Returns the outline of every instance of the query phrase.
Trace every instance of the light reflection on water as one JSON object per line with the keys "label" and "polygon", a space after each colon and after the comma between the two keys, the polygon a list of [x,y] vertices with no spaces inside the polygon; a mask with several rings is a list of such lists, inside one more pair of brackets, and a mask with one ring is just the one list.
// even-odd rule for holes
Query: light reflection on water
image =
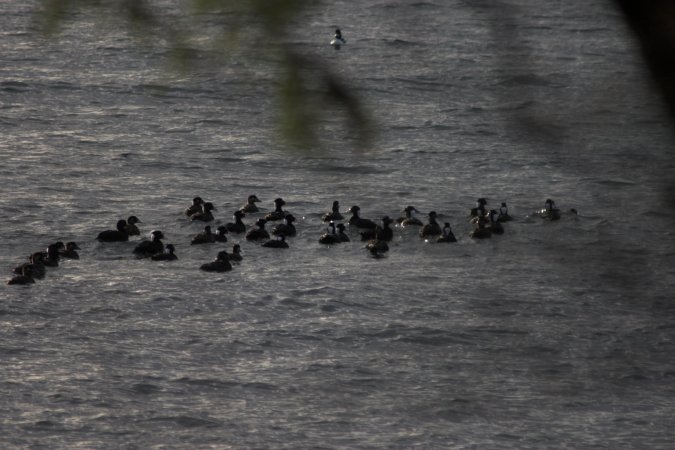
{"label": "light reflection on water", "polygon": [[[343,133],[332,119],[321,121],[328,152],[307,155],[284,151],[274,139],[274,90],[260,61],[248,61],[259,78],[211,69],[185,77],[164,73],[159,54],[138,55],[111,34],[84,39],[85,24],[67,30],[76,45],[26,46],[27,35],[10,34],[2,44],[0,107],[2,174],[0,262],[7,272],[28,254],[58,240],[79,242],[81,260],[64,262],[34,286],[0,289],[1,347],[6,446],[94,447],[172,445],[252,447],[448,447],[516,448],[612,442],[614,448],[655,447],[672,433],[665,420],[672,415],[672,309],[663,294],[672,286],[671,217],[661,210],[659,177],[666,173],[665,155],[672,143],[646,86],[606,85],[621,96],[597,94],[600,68],[621,63],[630,80],[640,80],[639,63],[611,16],[594,3],[584,6],[589,14],[539,13],[537,21],[573,21],[574,27],[553,27],[565,36],[532,29],[536,65],[517,65],[517,49],[486,45],[487,22],[468,20],[478,13],[470,4],[377,4],[364,5],[369,15],[327,4],[294,32],[302,47],[327,59],[362,94],[381,127],[375,150],[355,153],[347,143],[328,139]],[[299,221],[288,250],[269,250],[231,234],[226,245],[189,246],[189,241],[205,224],[190,224],[181,213],[196,194],[216,203],[216,223],[230,222],[232,213],[253,192],[262,199],[263,212],[244,219],[248,223],[273,208],[272,199],[281,196]],[[386,258],[370,259],[356,231],[348,230],[353,242],[325,248],[316,241],[326,228],[320,219],[335,199],[346,209],[357,203],[366,218],[397,217],[408,203],[451,223],[459,243],[446,245],[423,242],[415,229],[397,229]],[[143,234],[159,228],[177,248],[178,262],[157,263],[132,257],[135,242],[101,245],[93,237],[133,213],[141,218]],[[470,239],[466,213],[478,197],[488,197],[491,208],[506,200],[516,220],[505,225],[506,234],[481,243]],[[328,55],[312,40],[339,16],[348,24],[350,45]],[[197,268],[234,243],[241,243],[245,260],[226,275],[202,273]],[[553,223],[532,216],[548,196],[581,213]],[[0,6],[20,14],[2,16],[3,29],[23,30],[28,16],[19,1]],[[598,16],[613,26],[578,33]],[[560,54],[578,54],[573,74]],[[613,52],[579,53],[589,43]],[[421,17],[442,28],[424,27],[411,17]],[[600,96],[606,107],[588,109]],[[638,147],[645,157],[628,157]],[[537,134],[525,125],[540,124]]]}

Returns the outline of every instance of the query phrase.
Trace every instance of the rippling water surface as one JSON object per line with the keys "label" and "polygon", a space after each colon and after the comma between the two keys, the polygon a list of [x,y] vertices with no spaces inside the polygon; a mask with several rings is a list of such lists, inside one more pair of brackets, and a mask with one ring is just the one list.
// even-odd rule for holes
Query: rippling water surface
{"label": "rippling water surface", "polygon": [[[378,128],[374,147],[362,150],[340,120],[342,111],[327,111],[319,123],[325,149],[307,152],[286,151],[277,141],[276,75],[268,55],[232,54],[223,61],[205,52],[192,72],[171,71],[165,44],[139,45],[112,21],[96,26],[87,13],[77,15],[54,40],[39,34],[31,15],[35,3],[10,0],[0,5],[0,218],[0,262],[6,275],[30,253],[58,240],[79,242],[81,260],[64,262],[31,287],[0,287],[1,447],[10,448],[672,448],[675,405],[672,215],[662,191],[673,170],[671,128],[619,15],[603,0],[573,5],[516,0],[501,2],[332,2],[310,9],[293,28],[288,42],[298,52],[335,70],[364,100]],[[218,276],[197,270],[225,245],[189,246],[189,240],[204,227],[187,221],[182,212],[196,194],[216,203],[216,223],[225,223],[250,193],[257,194],[266,213],[277,196],[299,220],[288,250],[265,249],[232,234],[227,247],[240,241],[245,258],[232,272]],[[351,243],[326,248],[316,241],[325,230],[320,217],[338,199],[344,209],[358,203],[365,218],[398,217],[409,203],[452,224],[458,244],[424,243],[414,230],[397,228],[386,258],[369,258],[354,229]],[[143,234],[160,228],[177,249],[179,261],[157,263],[132,257],[136,242],[100,245],[94,236],[131,213],[141,217]],[[470,240],[467,213],[477,197],[487,197],[491,207],[507,201],[516,220],[506,225],[506,234],[481,242]],[[543,222],[531,214],[550,196],[563,210],[578,209],[557,222]],[[337,25],[349,43],[338,52],[327,45]],[[166,14],[175,14],[173,2],[164,2]],[[212,27],[223,18],[203,18]]]}

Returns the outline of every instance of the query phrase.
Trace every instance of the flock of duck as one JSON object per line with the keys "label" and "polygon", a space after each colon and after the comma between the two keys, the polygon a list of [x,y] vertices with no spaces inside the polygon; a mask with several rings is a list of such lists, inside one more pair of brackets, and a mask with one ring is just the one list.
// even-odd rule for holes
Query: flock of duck
{"label": "flock of duck", "polygon": [[[295,217],[283,209],[285,202],[281,197],[274,200],[275,210],[257,219],[249,228],[242,220],[248,214],[260,214],[257,204],[261,200],[255,195],[250,195],[244,205],[234,212],[234,222],[217,226],[215,233],[210,224],[206,225],[204,231],[191,238],[191,245],[228,242],[227,234],[244,234],[246,241],[261,242],[263,247],[276,248],[288,248],[287,238],[296,236]],[[366,248],[371,256],[380,259],[389,249],[388,243],[395,236],[391,225],[396,222],[400,227],[419,227],[419,236],[428,241],[433,240],[440,243],[458,242],[449,223],[445,222],[442,227],[437,220],[438,214],[434,211],[427,213],[427,224],[415,216],[420,212],[412,205],[403,209],[405,215],[393,221],[388,215],[381,218],[381,224],[360,216],[360,207],[355,205],[345,211],[352,214],[347,222],[351,229],[360,229],[360,240],[367,242]],[[46,251],[39,251],[31,254],[26,262],[14,268],[14,276],[6,284],[30,284],[44,277],[48,267],[57,267],[61,259],[79,259],[78,246],[75,242],[56,242],[48,246]],[[475,207],[470,209],[469,218],[474,227],[470,234],[472,239],[484,239],[504,233],[503,223],[511,220],[506,203],[502,203],[498,210],[488,209],[486,198],[478,198]],[[178,260],[174,244],[163,244],[164,234],[159,230],[152,230],[147,238],[135,245],[133,252],[137,257],[160,261]],[[320,244],[334,245],[350,241],[338,201],[334,201],[330,212],[323,215],[322,219],[327,225],[327,231],[317,239]],[[96,238],[100,242],[108,243],[129,241],[129,236],[140,236],[138,217],[132,215],[127,219],[117,220],[116,229],[101,231]],[[202,264],[200,270],[211,272],[226,272],[233,269],[232,262],[239,262],[243,260],[240,244],[235,244],[230,252],[220,250],[214,261]],[[184,215],[192,222],[211,222],[215,220],[212,213],[215,209],[213,203],[204,201],[201,197],[195,197]],[[560,220],[561,213],[552,200],[547,198],[544,208],[536,212],[541,218],[549,220]],[[265,227],[269,222],[280,222],[271,229],[271,236]]]}

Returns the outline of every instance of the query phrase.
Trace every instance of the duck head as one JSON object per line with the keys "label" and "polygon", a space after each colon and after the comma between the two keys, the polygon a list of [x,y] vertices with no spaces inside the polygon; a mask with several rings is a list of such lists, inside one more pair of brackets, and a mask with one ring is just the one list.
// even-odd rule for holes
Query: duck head
{"label": "duck head", "polygon": [[157,241],[165,237],[164,236],[162,232],[163,231],[157,230],[152,230],[150,233],[150,240],[153,241]]}
{"label": "duck head", "polygon": [[207,203],[203,203],[203,208],[204,212],[208,212],[211,211],[216,210],[215,206],[210,202],[205,202]]}

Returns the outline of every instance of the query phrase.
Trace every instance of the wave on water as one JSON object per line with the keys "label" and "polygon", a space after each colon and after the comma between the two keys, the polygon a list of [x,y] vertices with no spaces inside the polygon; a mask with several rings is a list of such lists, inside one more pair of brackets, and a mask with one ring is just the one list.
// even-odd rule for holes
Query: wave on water
{"label": "wave on water", "polygon": [[317,304],[313,302],[304,302],[292,297],[285,297],[287,298],[280,299],[278,303],[285,306],[300,308],[313,308],[317,306]]}
{"label": "wave on water", "polygon": [[593,181],[594,183],[605,186],[610,187],[619,187],[632,186],[636,185],[636,182],[628,180],[614,179],[598,179]]}
{"label": "wave on water", "polygon": [[388,2],[383,4],[373,6],[373,7],[388,9],[397,9],[402,8],[409,9],[407,8],[413,9],[436,8],[440,7],[438,5],[432,2],[424,2],[402,3]]}
{"label": "wave on water", "polygon": [[528,100],[524,101],[520,101],[509,103],[505,103],[500,105],[495,108],[496,111],[517,111],[530,110],[540,105],[540,102],[533,100]]}
{"label": "wave on water", "polygon": [[131,392],[143,395],[152,395],[161,392],[161,387],[157,385],[149,383],[136,383],[131,386],[130,390]]}
{"label": "wave on water", "polygon": [[402,39],[394,39],[390,40],[384,40],[385,43],[389,46],[397,48],[406,47],[416,47],[421,45],[421,44],[417,42],[404,40]]}
{"label": "wave on water", "polygon": [[173,128],[168,128],[163,131],[166,133],[191,133],[197,130],[196,129],[195,127],[171,127]]}
{"label": "wave on water", "polygon": [[332,172],[345,174],[362,175],[384,173],[384,171],[373,166],[354,166],[332,165],[318,165],[313,168],[314,171],[319,172],[323,172],[330,173]]}
{"label": "wave on water", "polygon": [[[339,2],[312,2],[289,34],[290,50],[332,70],[373,115],[373,148],[351,152],[345,148],[355,137],[338,122],[345,108],[323,103],[316,119],[326,150],[286,151],[275,136],[279,98],[272,96],[287,68],[268,64],[279,55],[263,45],[263,57],[233,54],[216,62],[211,53],[198,51],[190,72],[174,73],[165,66],[168,48],[137,47],[132,36],[116,28],[93,35],[90,15],[69,19],[63,42],[35,43],[28,11],[37,1],[3,0],[0,11],[26,10],[25,21],[0,13],[1,128],[0,203],[4,216],[0,239],[0,257],[6,282],[27,256],[57,241],[78,241],[80,259],[64,261],[31,286],[0,286],[3,417],[1,448],[212,448],[509,448],[586,447],[609,442],[632,448],[663,447],[674,441],[673,348],[674,211],[664,188],[672,177],[672,135],[628,32],[604,0],[553,8],[543,2],[484,0],[366,0],[351,8]],[[212,226],[227,222],[251,193],[260,197],[259,212],[245,215],[247,229],[273,208],[273,198],[284,197],[298,228],[287,249],[268,249],[233,232],[224,243],[190,245],[191,239],[208,224],[192,222],[183,213],[196,195],[216,205]],[[318,243],[328,226],[321,219],[336,199],[347,222],[347,207],[360,204],[364,219],[400,218],[406,205],[415,205],[424,223],[432,210],[451,227],[458,240],[450,245],[420,238],[419,228],[395,226],[386,257],[373,258],[355,225],[345,227],[351,241],[329,246]],[[504,234],[478,241],[469,236],[475,226],[467,216],[480,197],[493,209],[505,201],[514,220],[504,223]],[[177,262],[136,259],[133,248],[158,228],[176,248]],[[118,243],[100,243],[95,236],[133,213],[140,217],[140,236]],[[204,273],[199,266],[239,243],[244,258],[227,273]],[[563,211],[559,220],[547,221],[535,213],[550,196]],[[164,21],[179,13],[176,0],[152,2]],[[338,52],[328,45],[336,21],[350,43]],[[307,78],[313,102],[320,82]],[[214,15],[208,33],[224,24]]]}
{"label": "wave on water", "polygon": [[222,426],[221,422],[217,420],[209,418],[205,418],[183,415],[178,415],[174,416],[162,416],[145,419],[145,422],[161,422],[174,424],[186,428],[205,428]]}
{"label": "wave on water", "polygon": [[[50,89],[59,90],[78,91],[83,89],[83,86],[78,83],[74,83],[65,81],[58,80],[60,81],[56,81],[44,85],[45,88]],[[97,86],[89,86],[92,88],[97,89]]]}
{"label": "wave on water", "polygon": [[523,75],[516,75],[505,77],[500,81],[497,82],[496,85],[509,87],[510,86],[523,86],[544,87],[565,88],[568,84],[562,81],[556,81],[550,77],[533,74]]}
{"label": "wave on water", "polygon": [[435,346],[460,345],[467,345],[471,340],[466,338],[466,336],[462,333],[457,333],[449,332],[446,330],[435,330],[419,328],[417,329],[409,329],[404,335],[400,335],[394,340],[401,342],[424,345]]}
{"label": "wave on water", "polygon": [[183,377],[175,380],[176,383],[199,387],[204,387],[218,389],[230,389],[242,386],[242,383],[234,381],[226,381],[217,379],[205,378],[197,378]]}
{"label": "wave on water", "polygon": [[195,124],[198,125],[214,126],[218,127],[223,126],[227,126],[232,125],[232,122],[221,119],[203,119],[192,122]]}
{"label": "wave on water", "polygon": [[18,81],[0,81],[0,90],[6,92],[15,93],[26,92],[29,88],[29,84],[24,82]]}
{"label": "wave on water", "polygon": [[585,27],[581,28],[569,28],[568,31],[574,33],[604,33],[611,32],[613,31],[609,28],[605,27]]}

